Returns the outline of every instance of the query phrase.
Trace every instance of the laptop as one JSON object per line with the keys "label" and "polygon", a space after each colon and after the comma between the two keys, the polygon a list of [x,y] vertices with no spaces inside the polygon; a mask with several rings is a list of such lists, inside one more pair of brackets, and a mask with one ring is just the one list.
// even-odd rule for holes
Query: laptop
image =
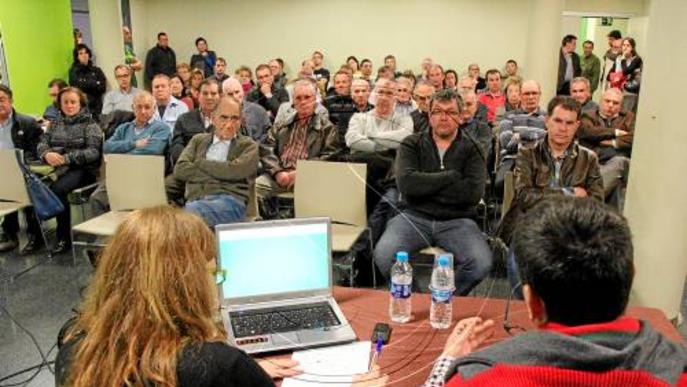
{"label": "laptop", "polygon": [[233,344],[251,354],[318,346],[355,341],[357,337],[332,295],[331,225],[329,218],[306,218],[221,225],[216,226],[219,256],[218,267],[226,271],[226,279],[220,287],[220,301],[224,325]]}

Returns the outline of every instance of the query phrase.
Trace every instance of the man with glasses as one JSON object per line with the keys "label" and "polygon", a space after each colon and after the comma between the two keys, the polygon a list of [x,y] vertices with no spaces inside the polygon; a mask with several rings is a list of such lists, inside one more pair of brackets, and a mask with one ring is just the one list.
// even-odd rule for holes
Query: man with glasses
{"label": "man with glasses", "polygon": [[374,251],[374,261],[385,279],[390,279],[390,271],[396,252],[405,251],[412,255],[427,247],[440,246],[454,256],[456,294],[466,295],[489,273],[492,263],[492,253],[482,233],[473,219],[476,215],[476,208],[484,191],[486,173],[479,150],[458,130],[463,107],[462,100],[454,91],[446,89],[435,93],[430,106],[430,131],[412,134],[403,141],[397,155],[395,168],[397,185],[401,195],[401,213],[390,220]]}
{"label": "man with glasses", "polygon": [[557,386],[683,386],[687,384],[687,351],[683,345],[671,341],[652,328],[647,322],[623,315],[627,306],[634,275],[632,238],[627,221],[619,214],[596,201],[560,196],[543,202],[532,209],[516,234],[515,245],[522,277],[527,313],[535,329],[477,351],[495,331],[495,321],[472,317],[458,322],[424,387],[442,386],[485,385],[491,386],[514,385],[514,381],[528,381],[518,385]]}
{"label": "man with glasses", "polygon": [[118,89],[109,91],[105,94],[103,103],[102,114],[108,114],[116,110],[132,112],[133,101],[135,96],[139,91],[138,89],[132,86],[132,72],[129,66],[121,64],[115,67],[114,72],[118,85]]}
{"label": "man with glasses", "polygon": [[183,114],[178,118],[175,124],[172,139],[170,154],[173,164],[177,161],[185,147],[196,134],[202,133],[211,132],[212,117],[217,106],[220,96],[220,92],[219,85],[216,80],[210,79],[206,79],[200,84],[199,108]]}
{"label": "man with glasses", "polygon": [[212,229],[215,225],[244,221],[250,186],[257,175],[258,153],[258,145],[250,138],[240,133],[242,115],[239,103],[231,97],[226,96],[219,99],[212,114],[208,133],[202,133],[195,135],[184,149],[175,166],[173,175],[167,178],[167,183],[171,183],[175,191],[178,182],[182,182],[185,202],[184,209],[200,216]]}
{"label": "man with glasses", "polygon": [[432,85],[425,81],[419,80],[415,86],[413,94],[413,98],[417,105],[417,109],[411,113],[411,118],[413,122],[413,129],[414,133],[429,131],[430,126],[429,123],[429,107],[431,98],[435,91],[435,89]]}

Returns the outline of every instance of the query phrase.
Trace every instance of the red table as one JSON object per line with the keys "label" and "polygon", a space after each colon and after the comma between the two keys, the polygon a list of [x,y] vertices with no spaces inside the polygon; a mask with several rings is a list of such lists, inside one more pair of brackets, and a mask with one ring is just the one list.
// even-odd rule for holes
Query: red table
{"label": "red table", "polygon": [[[453,326],[445,330],[432,329],[429,323],[429,313],[430,299],[428,294],[416,294],[412,296],[413,316],[410,322],[403,324],[390,323],[388,312],[389,295],[387,291],[336,287],[333,294],[360,340],[370,340],[374,325],[378,322],[384,322],[392,325],[391,343],[383,348],[380,364],[382,371],[390,377],[389,386],[417,386],[423,383],[431,370],[433,362],[442,350],[446,340],[456,322],[463,318],[475,316],[494,320],[496,324],[495,335],[484,345],[490,345],[510,337],[502,327],[506,300],[468,297],[456,297],[453,302]],[[662,311],[652,308],[632,307],[627,310],[627,315],[639,318],[649,322],[653,327],[675,342],[683,342],[682,337],[675,327],[668,321]],[[524,302],[513,300],[510,307],[510,321],[527,329],[535,329],[528,318]]]}

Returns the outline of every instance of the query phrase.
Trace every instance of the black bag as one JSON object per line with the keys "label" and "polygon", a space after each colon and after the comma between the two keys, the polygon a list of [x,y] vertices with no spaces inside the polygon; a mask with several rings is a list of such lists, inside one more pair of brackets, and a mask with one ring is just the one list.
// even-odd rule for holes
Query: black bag
{"label": "black bag", "polygon": [[64,206],[60,199],[53,193],[51,189],[40,180],[37,176],[30,172],[24,163],[20,155],[17,152],[17,160],[24,177],[26,184],[27,191],[35,211],[37,217],[42,221],[52,218],[65,210]]}

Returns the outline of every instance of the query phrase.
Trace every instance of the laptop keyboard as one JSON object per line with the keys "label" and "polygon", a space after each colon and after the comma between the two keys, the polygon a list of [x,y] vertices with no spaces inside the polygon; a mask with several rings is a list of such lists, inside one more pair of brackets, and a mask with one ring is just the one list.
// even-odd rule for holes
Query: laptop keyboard
{"label": "laptop keyboard", "polygon": [[312,304],[269,308],[252,311],[240,311],[230,312],[230,320],[234,332],[235,338],[301,330],[305,329],[322,328],[340,325],[340,322],[328,302],[321,302]]}

